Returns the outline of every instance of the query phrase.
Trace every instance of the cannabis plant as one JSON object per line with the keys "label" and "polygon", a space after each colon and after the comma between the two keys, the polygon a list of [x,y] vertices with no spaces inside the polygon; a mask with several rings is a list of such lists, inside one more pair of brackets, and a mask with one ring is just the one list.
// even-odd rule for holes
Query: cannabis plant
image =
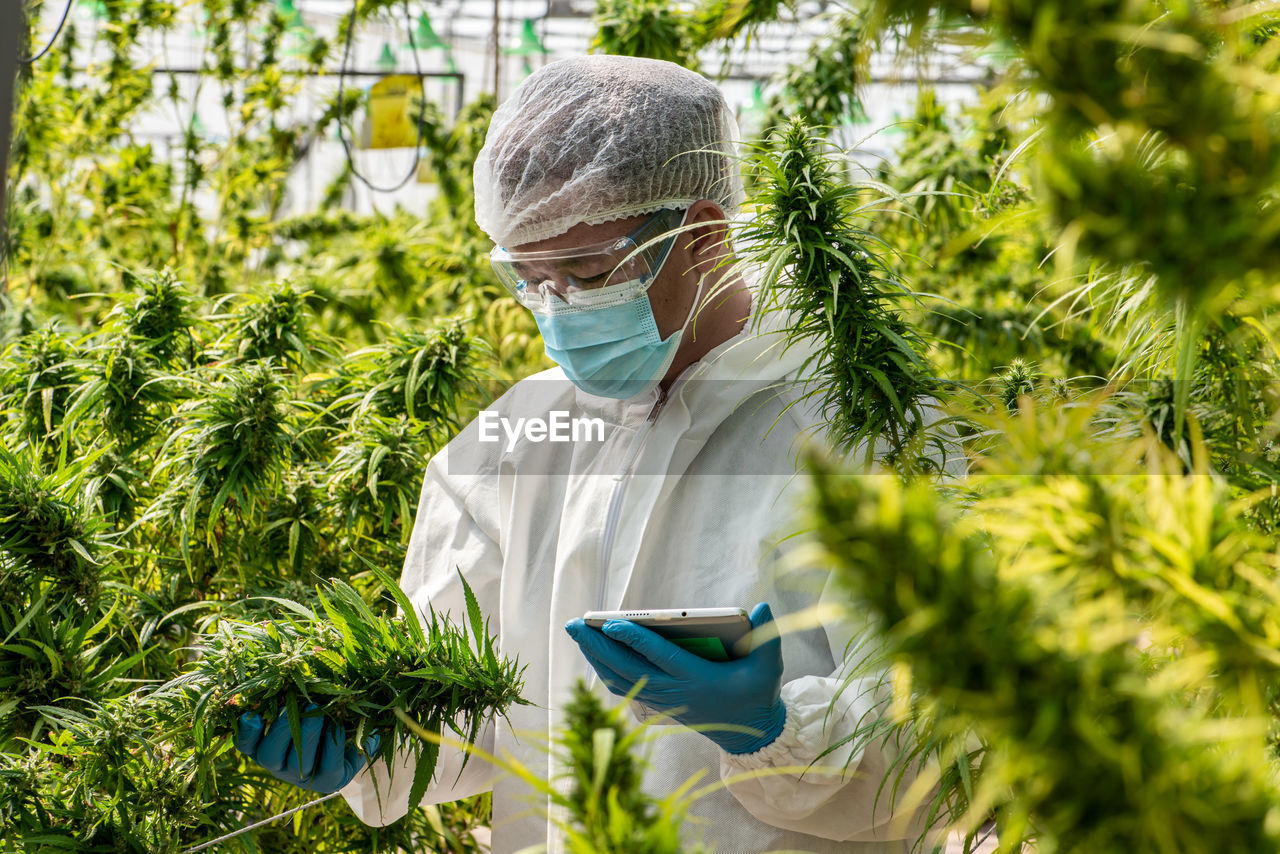
{"label": "cannabis plant", "polygon": [[124,448],[154,433],[158,421],[168,413],[168,407],[175,399],[167,373],[162,372],[162,364],[134,339],[126,336],[102,338],[89,347],[83,370],[84,380],[69,397],[67,414],[74,423],[83,419],[98,422],[105,434],[119,441]]}
{"label": "cannabis plant", "polygon": [[407,418],[391,419],[372,414],[361,417],[333,458],[328,475],[328,483],[338,516],[348,530],[357,535],[383,539],[398,530],[402,541],[406,542],[412,529],[412,518],[427,460],[423,450],[428,444],[423,429]]}
{"label": "cannabis plant", "polygon": [[87,469],[92,460],[66,465],[54,475],[45,474],[30,453],[13,453],[0,448],[0,553],[5,576],[14,579],[14,593],[23,592],[18,587],[52,581],[58,590],[86,602],[92,602],[98,594],[97,578],[99,567],[112,548],[105,524],[92,511],[92,493],[88,486]]}
{"label": "cannabis plant", "polygon": [[233,358],[244,361],[270,360],[275,364],[298,368],[314,360],[310,311],[307,305],[308,292],[285,282],[265,288],[240,301],[231,314],[224,316],[216,314],[210,318],[212,322],[225,321],[230,331],[227,349]]}
{"label": "cannabis plant", "polygon": [[868,41],[862,14],[844,11],[828,23],[825,38],[813,41],[803,61],[787,66],[773,81],[780,90],[768,99],[761,122],[762,142],[769,145],[770,132],[780,129],[793,117],[800,117],[811,127],[837,127],[856,116],[861,110],[858,87],[868,78]]}
{"label": "cannabis plant", "polygon": [[[565,722],[545,746],[561,769],[560,779],[544,779],[520,763],[472,747],[469,751],[527,782],[550,802],[549,817],[564,835],[567,849],[575,854],[601,854],[606,851],[633,854],[704,854],[709,850],[698,844],[691,846],[681,841],[681,830],[689,808],[696,799],[723,785],[718,782],[697,790],[693,788],[701,774],[690,779],[677,792],[659,801],[641,790],[644,767],[644,742],[655,735],[649,727],[634,728],[626,722],[626,703],[607,706],[580,679],[564,707]],[[429,745],[439,745],[443,740],[439,733],[425,730],[400,713],[410,730]]]}
{"label": "cannabis plant", "polygon": [[161,463],[157,466],[156,475],[170,478],[170,488],[156,505],[157,513],[167,509],[183,526],[184,554],[188,546],[188,533],[194,531],[199,520],[207,518],[211,540],[213,527],[228,510],[245,517],[257,511],[252,494],[273,484],[292,452],[292,446],[299,432],[289,416],[297,404],[290,404],[278,372],[268,363],[256,362],[243,369],[229,369],[219,381],[203,383],[204,396],[185,403],[175,415],[173,429],[160,451]]}
{"label": "cannabis plant", "polygon": [[[428,217],[403,211],[386,218],[339,213],[281,219],[285,181],[314,143],[362,107],[358,89],[298,114],[297,87],[325,64],[330,45],[318,37],[292,55],[286,11],[273,0],[199,0],[194,4],[110,0],[99,24],[68,28],[42,61],[24,67],[18,92],[5,246],[9,289],[0,299],[0,444],[18,462],[0,461],[0,638],[0,851],[70,849],[175,852],[303,802],[266,780],[219,740],[217,759],[194,755],[189,732],[166,739],[174,721],[127,714],[123,699],[139,686],[169,682],[191,662],[190,646],[225,619],[253,624],[279,617],[261,593],[321,608],[312,586],[322,577],[347,579],[375,614],[390,610],[362,562],[397,566],[424,462],[482,402],[478,379],[497,386],[540,367],[532,318],[489,309],[496,283],[486,283],[469,212],[470,167],[493,105],[485,100],[433,129],[449,192]],[[427,838],[459,838],[485,815],[481,806],[465,804],[420,814],[387,831],[365,829],[348,811],[332,805],[244,840],[248,850],[412,850]],[[228,134],[214,139],[204,131],[189,88],[137,65],[138,50],[195,24],[200,35],[192,61],[200,111],[221,102]],[[136,138],[138,120],[156,110],[180,116],[185,125],[170,156]],[[484,375],[492,355],[469,337],[487,324],[506,337],[500,381]],[[398,341],[394,330],[421,331],[456,316],[467,330]],[[353,360],[346,375],[347,351],[388,342],[394,358]],[[357,28],[395,4],[375,0],[352,10]],[[124,752],[104,748],[102,731],[136,733]]]}
{"label": "cannabis plant", "polygon": [[700,26],[694,16],[660,0],[597,0],[594,18],[597,30],[592,42],[592,50],[602,53],[643,57],[671,62],[696,70],[699,66],[697,51],[704,41]]}
{"label": "cannabis plant", "polygon": [[80,370],[75,346],[61,325],[55,322],[15,340],[0,356],[0,404],[18,423],[18,435],[30,442],[52,442],[62,424],[71,394],[80,383]]}
{"label": "cannabis plant", "polygon": [[168,269],[148,275],[139,276],[127,271],[123,278],[129,289],[118,294],[115,304],[105,318],[104,327],[110,331],[130,338],[165,365],[190,364],[194,349],[193,334],[198,322],[195,311],[195,301],[188,288]]}
{"label": "cannabis plant", "polygon": [[925,436],[927,402],[940,388],[922,354],[921,338],[901,318],[898,303],[916,298],[894,274],[864,222],[877,205],[860,203],[860,189],[845,182],[834,150],[797,117],[781,133],[777,151],[759,150],[749,163],[755,175],[757,218],[738,233],[751,260],[763,268],[761,300],[769,310],[789,312],[787,336],[791,344],[806,338],[818,347],[803,369],[811,394],[817,397],[835,443],[848,451],[856,448],[869,461],[875,454],[914,468]]}
{"label": "cannabis plant", "polygon": [[637,755],[643,748],[645,729],[628,727],[624,720],[626,703],[609,708],[581,682],[576,683],[571,700],[565,706],[566,723],[557,744],[572,784],[567,793],[559,797],[569,816],[565,829],[570,852],[581,854],[611,851],[635,852],[639,854],[697,854],[705,849],[681,845],[680,830],[687,806],[676,799],[659,802],[640,790],[644,759]]}
{"label": "cannabis plant", "polygon": [[476,362],[488,352],[484,344],[466,332],[462,324],[455,320],[436,324],[427,331],[392,330],[382,343],[350,353],[342,367],[340,392],[333,404],[334,411],[354,424],[369,413],[388,418],[403,417],[422,427],[433,437],[452,434],[461,426],[457,420],[459,404],[476,390]]}
{"label": "cannabis plant", "polygon": [[202,761],[213,761],[213,755],[199,756],[189,748],[154,742],[161,723],[147,706],[137,698],[130,696],[100,704],[90,702],[84,712],[55,707],[44,710],[58,725],[57,731],[36,748],[36,756],[44,760],[44,800],[51,805],[44,821],[33,827],[30,818],[16,836],[28,845],[44,842],[58,847],[94,849],[105,845],[140,854],[175,854],[191,844],[208,825],[225,827],[234,821],[228,804],[220,808],[209,800],[213,792],[201,782],[198,772]]}
{"label": "cannabis plant", "polygon": [[[1240,292],[1269,281],[1280,266],[1280,209],[1275,204],[1275,189],[1280,180],[1280,128],[1269,12],[1257,6],[1227,10],[1219,2],[1186,2],[1178,5],[1011,1],[980,5],[961,0],[882,0],[873,5],[877,22],[908,21],[920,32],[935,9],[970,16],[1014,45],[1031,84],[1045,96],[1035,163],[1038,204],[1062,239],[1057,256],[1066,268],[1078,256],[1104,261],[1119,269],[1140,265],[1153,274],[1160,301],[1177,316],[1179,381],[1189,379],[1201,333]],[[1175,397],[1176,421],[1186,417],[1189,386],[1180,384]]]}
{"label": "cannabis plant", "polygon": [[1035,394],[1037,382],[1040,378],[1035,365],[1027,363],[1020,359],[1014,359],[998,377],[998,399],[1007,411],[1017,411],[1020,399]]}
{"label": "cannabis plant", "polygon": [[353,588],[337,579],[317,589],[319,613],[289,600],[277,600],[284,610],[278,617],[255,623],[223,620],[215,632],[198,640],[199,658],[187,672],[158,689],[150,698],[157,703],[177,703],[190,709],[190,736],[197,750],[208,751],[216,740],[231,736],[242,713],[255,712],[267,720],[286,715],[296,743],[301,743],[301,721],[304,716],[322,715],[343,725],[355,743],[362,746],[374,733],[381,737],[374,757],[390,760],[403,748],[412,748],[417,761],[409,803],[418,805],[433,774],[439,746],[414,740],[408,723],[437,735],[445,727],[472,743],[484,722],[520,700],[520,669],[516,662],[498,658],[471,590],[463,579],[468,614],[459,625],[432,614],[419,621],[416,608],[392,580],[375,569],[375,574],[404,612],[400,618],[376,614]]}

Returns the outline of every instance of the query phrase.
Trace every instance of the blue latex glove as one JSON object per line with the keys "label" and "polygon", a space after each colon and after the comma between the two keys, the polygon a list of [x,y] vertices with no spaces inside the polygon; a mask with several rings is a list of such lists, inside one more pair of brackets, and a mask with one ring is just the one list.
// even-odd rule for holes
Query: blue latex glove
{"label": "blue latex glove", "polygon": [[[345,726],[322,716],[304,716],[301,722],[302,745],[300,749],[293,743],[287,716],[281,714],[267,727],[262,717],[255,713],[244,713],[238,720],[237,731],[233,739],[236,749],[252,759],[278,779],[308,790],[328,794],[343,788],[367,763],[367,756],[375,752],[380,742],[380,737],[374,733],[366,738],[364,756],[355,745],[346,745]],[[311,705],[305,710],[309,712],[318,707]]]}
{"label": "blue latex glove", "polygon": [[[728,662],[711,662],[687,651],[650,630],[629,621],[610,620],[596,631],[579,618],[569,622],[565,627],[606,686],[614,695],[627,695],[638,681],[645,680],[634,698],[688,726],[706,726],[701,732],[729,753],[752,753],[773,742],[785,726],[785,710],[779,696],[783,666],[779,636],[756,645],[746,657]],[[759,603],[749,615],[754,630],[773,621],[768,603]],[[729,725],[739,729],[717,729],[715,725]]]}

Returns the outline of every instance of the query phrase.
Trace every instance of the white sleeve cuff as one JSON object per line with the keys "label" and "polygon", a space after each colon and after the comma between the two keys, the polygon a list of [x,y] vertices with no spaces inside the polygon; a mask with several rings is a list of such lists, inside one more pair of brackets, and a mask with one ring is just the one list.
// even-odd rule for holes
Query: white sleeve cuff
{"label": "white sleeve cuff", "polygon": [[754,753],[734,755],[721,750],[721,776],[730,792],[748,812],[765,823],[830,839],[867,841],[904,838],[891,829],[890,797],[879,797],[888,766],[876,738],[850,737],[861,728],[869,726],[876,718],[878,678],[841,680],[806,675],[783,686],[782,697],[787,717],[779,738]]}
{"label": "white sleeve cuff", "polygon": [[732,754],[722,750],[722,763],[730,773],[736,773],[783,766],[813,766],[812,773],[830,773],[831,769],[843,770],[855,762],[860,754],[852,740],[827,754],[814,764],[821,754],[832,744],[853,731],[846,732],[847,716],[857,704],[852,697],[848,703],[841,696],[833,710],[830,696],[820,696],[821,692],[807,689],[802,678],[783,687],[782,696],[786,717],[783,730],[773,742],[752,753]]}

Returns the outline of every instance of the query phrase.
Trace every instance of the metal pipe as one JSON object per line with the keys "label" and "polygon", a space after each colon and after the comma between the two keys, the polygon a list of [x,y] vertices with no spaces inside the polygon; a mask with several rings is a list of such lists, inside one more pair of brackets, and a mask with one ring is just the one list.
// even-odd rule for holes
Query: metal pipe
{"label": "metal pipe", "polygon": [[[402,71],[390,72],[379,70],[350,70],[342,73],[347,77],[385,77],[391,74],[402,74],[424,78],[446,78],[455,80],[456,96],[454,112],[455,118],[463,103],[466,75],[462,72],[432,72]],[[210,73],[208,69],[193,67],[155,67],[150,69],[152,74],[197,75]],[[288,73],[315,78],[339,76],[336,70],[321,69],[292,71]],[[87,73],[88,69],[76,66],[70,70],[76,73]],[[0,8],[0,15],[9,10]],[[0,33],[2,39],[5,33]],[[0,7],[4,1],[0,0]]]}
{"label": "metal pipe", "polygon": [[[382,70],[350,70],[343,72],[343,76],[354,76],[383,77],[402,74],[432,78],[450,78],[465,79],[465,73],[445,71],[441,72],[425,71],[420,72],[408,70],[390,72]],[[188,67],[155,67],[150,69],[152,74],[209,74],[210,70],[206,68]],[[314,77],[338,76],[338,70],[319,69],[321,70],[290,70],[285,73]],[[72,68],[73,72],[87,72],[86,68]]]}
{"label": "metal pipe", "polygon": [[[25,31],[24,22],[24,4],[20,2],[0,3],[0,234],[6,247],[8,242],[5,220],[6,205],[5,200],[7,180],[7,161],[11,145],[12,113],[15,95],[16,75],[19,63],[22,37]],[[0,295],[7,291],[7,263],[0,270]]]}

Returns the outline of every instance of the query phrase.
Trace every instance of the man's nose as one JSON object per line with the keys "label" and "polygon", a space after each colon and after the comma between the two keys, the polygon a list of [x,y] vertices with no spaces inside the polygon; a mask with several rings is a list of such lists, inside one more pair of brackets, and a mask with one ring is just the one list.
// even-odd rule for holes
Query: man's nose
{"label": "man's nose", "polygon": [[568,285],[551,278],[543,278],[534,286],[538,292],[545,298],[553,296],[563,302],[567,302],[564,295],[568,290]]}

